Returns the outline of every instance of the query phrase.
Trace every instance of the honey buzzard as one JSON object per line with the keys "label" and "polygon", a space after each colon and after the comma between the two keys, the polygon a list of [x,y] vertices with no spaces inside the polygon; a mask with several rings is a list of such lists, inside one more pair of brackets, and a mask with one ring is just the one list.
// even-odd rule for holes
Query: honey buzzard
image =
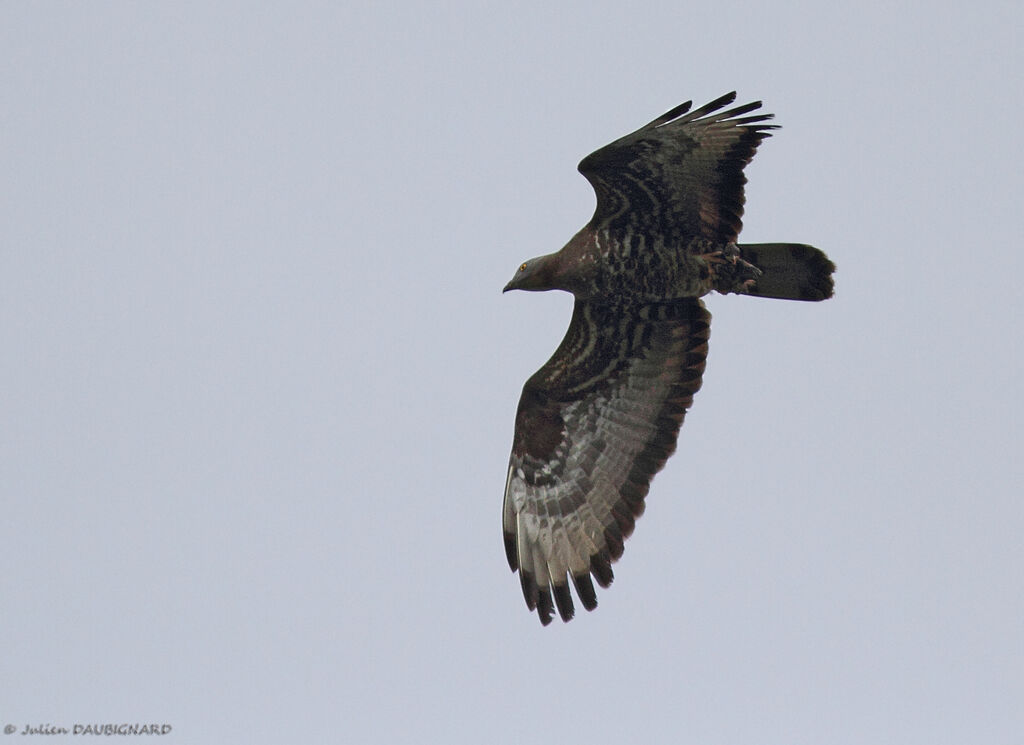
{"label": "honey buzzard", "polygon": [[526,604],[547,626],[556,608],[564,622],[575,615],[569,582],[587,611],[598,605],[592,578],[603,588],[611,584],[615,562],[642,511],[651,480],[674,451],[682,421],[702,381],[708,347],[710,315],[699,298],[712,291],[795,300],[822,300],[832,296],[834,265],[820,250],[800,243],[737,244],[744,201],[744,168],[773,126],[757,101],[723,111],[736,97],[731,92],[692,112],[688,101],[583,159],[578,168],[596,190],[597,206],[591,221],[558,252],[524,262],[504,290],[569,290],[576,298],[567,334],[549,361],[525,383],[518,407],[503,506],[504,543],[510,568],[519,572]]}

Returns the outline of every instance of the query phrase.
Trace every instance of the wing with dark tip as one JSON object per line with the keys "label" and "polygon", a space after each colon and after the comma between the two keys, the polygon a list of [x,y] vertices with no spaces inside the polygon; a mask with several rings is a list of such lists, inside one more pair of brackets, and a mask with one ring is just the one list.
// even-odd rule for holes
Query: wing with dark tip
{"label": "wing with dark tip", "polygon": [[503,527],[507,557],[512,571],[518,570],[527,607],[536,609],[543,624],[551,621],[555,608],[566,622],[575,614],[569,582],[585,608],[591,611],[597,604],[593,581],[606,588],[613,580],[611,564],[623,554],[623,540],[631,534],[653,477],[674,451],[683,417],[701,383],[707,351],[710,317],[700,300],[686,299],[670,303],[639,305],[577,301],[567,334],[551,359],[525,383],[519,406],[504,498]]}
{"label": "wing with dark tip", "polygon": [[745,178],[743,170],[764,138],[777,126],[766,124],[772,114],[745,115],[760,108],[761,101],[721,110],[735,100],[735,91],[690,112],[691,101],[682,104],[634,132],[590,154],[579,165],[580,172],[591,182],[597,194],[597,208],[589,226],[623,236],[640,231],[649,242],[660,237],[676,245],[687,238],[702,237],[721,243],[734,242],[742,226]]}

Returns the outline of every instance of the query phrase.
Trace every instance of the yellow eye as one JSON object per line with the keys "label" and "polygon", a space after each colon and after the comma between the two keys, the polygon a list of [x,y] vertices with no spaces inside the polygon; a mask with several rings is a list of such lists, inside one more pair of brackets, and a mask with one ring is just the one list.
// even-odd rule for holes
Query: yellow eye
{"label": "yellow eye", "polygon": [[520,272],[525,271],[527,265],[525,264],[527,263],[523,263],[519,268],[519,270]]}

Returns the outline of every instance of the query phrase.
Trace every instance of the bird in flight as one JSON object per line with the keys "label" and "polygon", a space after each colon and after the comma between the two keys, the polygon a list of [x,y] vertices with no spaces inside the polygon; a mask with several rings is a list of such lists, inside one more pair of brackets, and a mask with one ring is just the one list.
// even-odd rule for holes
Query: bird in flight
{"label": "bird in flight", "polygon": [[556,610],[565,622],[575,615],[570,581],[583,607],[591,611],[598,605],[592,577],[602,588],[612,584],[612,568],[643,509],[652,478],[674,451],[683,418],[702,382],[708,346],[710,316],[700,298],[712,291],[770,298],[818,301],[832,296],[834,264],[816,247],[792,243],[737,244],[744,204],[744,169],[763,139],[775,128],[758,101],[726,109],[735,100],[735,91],[694,110],[688,101],[581,160],[578,168],[596,190],[597,208],[591,220],[559,252],[527,260],[503,290],[564,290],[575,295],[574,310],[566,335],[550,360],[525,382],[518,407],[503,504],[504,545],[511,570],[518,571],[526,604],[547,626]]}

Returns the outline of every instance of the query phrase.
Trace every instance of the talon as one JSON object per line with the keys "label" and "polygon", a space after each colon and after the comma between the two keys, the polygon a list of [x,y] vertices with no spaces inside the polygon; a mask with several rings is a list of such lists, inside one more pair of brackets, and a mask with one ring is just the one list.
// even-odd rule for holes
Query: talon
{"label": "talon", "polygon": [[736,243],[729,243],[722,253],[727,257],[728,261],[732,266],[736,266],[739,261],[741,261],[741,255]]}

